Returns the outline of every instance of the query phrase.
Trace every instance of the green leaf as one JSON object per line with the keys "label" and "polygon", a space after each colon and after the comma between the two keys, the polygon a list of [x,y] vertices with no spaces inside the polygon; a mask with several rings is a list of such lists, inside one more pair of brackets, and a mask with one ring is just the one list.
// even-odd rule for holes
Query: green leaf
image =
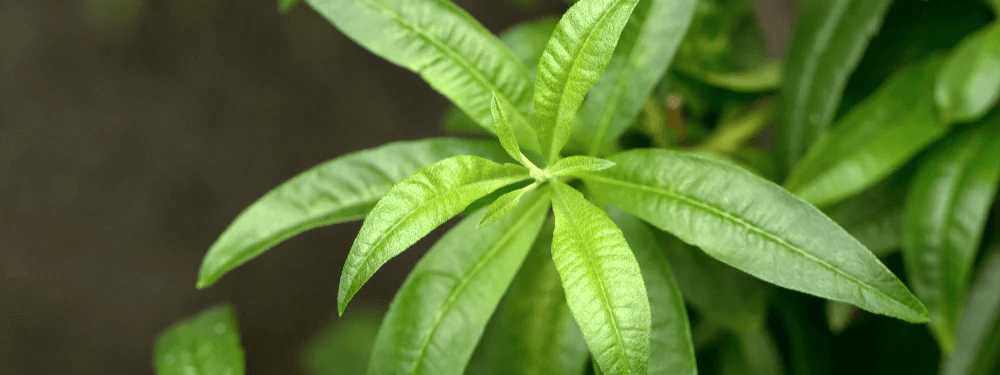
{"label": "green leaf", "polygon": [[586,343],[570,312],[558,273],[553,263],[550,249],[552,244],[552,226],[551,221],[544,229],[511,285],[503,303],[494,318],[497,322],[496,329],[485,337],[480,344],[487,352],[488,366],[474,374],[565,375],[581,375],[586,367],[588,354]]}
{"label": "green leaf", "polygon": [[773,100],[761,100],[756,106],[745,113],[724,119],[715,131],[698,148],[714,153],[728,155],[738,153],[751,138],[758,134],[763,127],[772,122],[774,114]]}
{"label": "green leaf", "polygon": [[379,326],[385,314],[384,309],[368,308],[355,309],[341,318],[332,320],[304,347],[300,356],[300,362],[304,373],[312,375],[364,374],[368,367],[368,362]]}
{"label": "green leaf", "polygon": [[498,303],[530,250],[545,220],[549,205],[549,196],[540,192],[529,196],[514,214],[487,228],[478,228],[479,214],[464,220],[442,237],[421,260],[410,274],[391,304],[377,336],[368,373],[378,375],[401,374],[461,374]]}
{"label": "green leaf", "polygon": [[454,103],[479,124],[489,130],[493,130],[490,108],[490,95],[495,92],[506,107],[514,109],[509,114],[514,130],[527,148],[537,149],[535,137],[524,114],[531,112],[531,80],[526,68],[498,39],[471,16],[450,1],[444,0],[305,0],[318,12],[353,40],[375,54],[395,64],[417,73],[435,89]]}
{"label": "green leaf", "polygon": [[426,167],[392,187],[378,202],[367,217],[348,255],[341,278],[338,296],[338,309],[341,314],[349,301],[382,264],[406,249],[435,228],[460,212],[477,199],[495,190],[528,177],[527,170],[519,165],[507,164],[501,165],[483,158],[472,156],[457,156],[438,162]]}
{"label": "green leaf", "polygon": [[550,164],[556,161],[561,149],[568,141],[575,116],[587,93],[603,73],[614,50],[621,32],[639,0],[581,0],[569,8],[558,24],[540,59],[534,94],[535,127],[542,153]]}
{"label": "green leaf", "polygon": [[650,352],[650,306],[640,268],[622,233],[604,212],[586,200],[583,195],[567,185],[553,180],[553,207],[555,215],[555,228],[552,255],[566,293],[567,302],[600,369],[609,374],[646,374]]}
{"label": "green leaf", "polygon": [[852,322],[857,315],[858,310],[855,306],[845,303],[834,301],[826,301],[826,312],[827,324],[831,332],[838,334],[842,333]]}
{"label": "green leaf", "polygon": [[595,172],[607,169],[613,167],[615,164],[607,160],[593,157],[577,155],[561,159],[549,168],[549,172],[555,176],[575,176],[581,173],[590,172]]}
{"label": "green leaf", "polygon": [[783,186],[801,198],[817,206],[827,206],[862,192],[898,169],[927,146],[944,135],[950,127],[939,119],[933,104],[933,85],[941,60],[936,56],[912,65],[894,75],[874,93],[844,116],[834,129],[808,152],[801,162],[791,173]]}
{"label": "green leaf", "polygon": [[899,177],[891,177],[886,181],[878,184],[874,187],[855,197],[846,200],[824,210],[826,214],[878,257],[884,257],[900,249],[902,242],[901,236],[903,221],[903,193],[909,185],[909,180]]}
{"label": "green leaf", "polygon": [[648,0],[639,2],[626,25],[606,71],[590,91],[581,108],[582,120],[572,133],[572,143],[577,144],[589,155],[607,155],[613,148],[617,139],[635,120],[643,109],[643,105],[668,68],[690,24],[696,4],[696,0]]}
{"label": "green leaf", "polygon": [[796,28],[793,34],[786,60],[783,85],[779,93],[780,107],[776,124],[775,147],[781,169],[790,171],[802,156],[825,132],[833,120],[849,76],[856,67],[871,38],[877,33],[891,0],[828,0],[802,2]]}
{"label": "green leaf", "polygon": [[700,154],[648,149],[630,151],[610,157],[617,166],[600,173],[582,177],[593,194],[602,200],[619,207],[703,250],[711,256],[752,275],[779,286],[825,298],[852,303],[866,310],[914,322],[927,321],[926,309],[881,262],[844,230],[817,209],[770,182],[719,158]]}
{"label": "green leaf", "polygon": [[477,226],[481,227],[486,226],[494,223],[506,216],[515,209],[523,195],[534,188],[538,186],[537,182],[527,186],[507,193],[499,197],[491,204]]}
{"label": "green leaf", "polygon": [[651,321],[650,352],[648,375],[670,375],[697,374],[696,363],[689,322],[682,295],[670,267],[653,233],[647,225],[630,214],[615,208],[609,211],[609,216],[620,229],[639,263],[647,292],[649,297]]}
{"label": "green leaf", "polygon": [[938,76],[935,91],[936,102],[941,111],[941,116],[945,122],[969,122],[977,120],[987,113],[997,102],[1000,97],[1000,23],[994,23],[965,38],[948,57]]}
{"label": "green leaf", "polygon": [[1000,116],[994,116],[975,126],[964,129],[940,142],[921,162],[906,197],[903,232],[903,252],[909,283],[915,293],[926,305],[930,313],[932,330],[943,350],[948,353],[953,347],[955,331],[965,298],[967,284],[1000,178]]}
{"label": "green leaf", "polygon": [[721,373],[728,375],[784,375],[784,370],[780,350],[769,332],[763,329],[759,329],[751,331],[729,334],[723,344],[720,361],[722,369]]}
{"label": "green leaf", "polygon": [[278,8],[280,13],[285,13],[287,12],[299,2],[299,0],[278,0]]}
{"label": "green leaf", "polygon": [[211,247],[204,258],[199,275],[198,288],[204,288],[212,285],[223,275],[281,242],[307,230],[327,225],[362,219],[382,196],[394,185],[423,167],[449,157],[461,155],[477,155],[498,161],[507,160],[502,149],[493,142],[443,138],[395,143],[342,156],[315,167],[293,178],[267,194],[242,212]]}
{"label": "green leaf", "polygon": [[683,296],[690,305],[712,322],[720,324],[733,331],[740,332],[752,331],[764,326],[767,317],[769,292],[766,284],[730,266],[711,258],[703,252],[683,242],[671,234],[657,230],[656,236],[661,248],[675,275]]}
{"label": "green leaf", "polygon": [[968,306],[962,314],[958,329],[955,350],[942,366],[944,375],[984,375],[997,374],[1000,369],[1000,359],[997,355],[1000,350],[1000,247],[994,246],[990,254],[984,259],[978,276],[969,293]]}
{"label": "green leaf", "polygon": [[521,152],[516,136],[510,126],[502,103],[494,92],[491,102],[491,112],[497,135],[502,146],[511,158],[526,166],[535,167]]}
{"label": "green leaf", "polygon": [[736,92],[745,93],[756,93],[776,90],[781,86],[782,80],[782,62],[779,60],[774,60],[752,70],[735,72],[722,72],[704,71],[689,67],[684,67],[679,70],[687,75],[694,77],[710,85]]}
{"label": "green leaf", "polygon": [[154,366],[158,375],[244,375],[244,354],[240,342],[235,314],[230,306],[220,306],[205,311],[170,328],[157,339],[154,351]]}

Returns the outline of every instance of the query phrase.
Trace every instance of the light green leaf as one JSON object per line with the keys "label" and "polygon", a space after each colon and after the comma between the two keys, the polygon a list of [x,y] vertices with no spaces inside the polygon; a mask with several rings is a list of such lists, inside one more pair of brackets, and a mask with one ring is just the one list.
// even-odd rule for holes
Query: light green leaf
{"label": "light green leaf", "polygon": [[477,228],[481,213],[464,220],[442,237],[421,260],[410,274],[393,301],[379,331],[370,362],[368,373],[375,375],[406,374],[461,374],[498,303],[530,250],[543,224],[548,211],[550,197],[540,192],[528,196],[514,214],[487,228]]}
{"label": "light green leaf", "polygon": [[977,120],[987,113],[997,102],[1000,92],[1000,23],[994,23],[981,30],[964,38],[947,59],[938,76],[935,91],[935,99],[944,122],[969,122]]}
{"label": "light green leaf", "polygon": [[394,185],[423,167],[449,157],[461,155],[477,155],[497,161],[508,160],[502,149],[493,142],[441,138],[435,139],[395,143],[342,156],[315,167],[291,179],[258,200],[239,215],[208,251],[202,263],[198,283],[199,289],[211,286],[223,275],[281,242],[302,232],[322,226],[362,219],[382,196]]}
{"label": "light green leaf", "polygon": [[651,229],[639,219],[616,208],[609,210],[609,216],[620,229],[639,263],[647,292],[649,297],[651,320],[650,353],[648,375],[672,375],[697,374],[696,363],[689,322],[682,295],[669,265]]}
{"label": "light green leaf", "polygon": [[779,93],[780,107],[776,124],[775,147],[781,169],[787,171],[794,167],[802,156],[826,131],[833,120],[849,76],[853,72],[870,40],[878,31],[891,0],[825,0],[821,1],[805,1],[801,3],[799,16],[786,59],[783,85]]}
{"label": "light green leaf", "polygon": [[745,113],[724,118],[718,128],[698,147],[700,149],[718,154],[729,155],[738,153],[750,139],[759,133],[763,127],[771,123],[774,116],[774,106],[772,100],[761,100],[751,109]]}
{"label": "light green leaf", "polygon": [[586,172],[595,172],[607,169],[613,167],[615,164],[607,160],[593,157],[576,155],[561,159],[549,168],[549,172],[555,176],[575,176],[578,174]]}
{"label": "light green leaf", "polygon": [[549,163],[555,162],[561,149],[568,141],[576,114],[587,93],[604,71],[616,46],[618,39],[638,0],[581,0],[569,8],[558,24],[540,59],[534,94],[534,124],[543,155]]}
{"label": "light green leaf", "polygon": [[746,71],[734,72],[723,72],[703,71],[690,67],[686,66],[680,69],[682,73],[696,78],[710,85],[736,92],[747,93],[754,93],[770,91],[778,89],[781,85],[782,81],[782,62],[779,60],[773,60],[755,69]]}
{"label": "light green leaf", "polygon": [[278,0],[278,6],[279,12],[283,13],[287,12],[299,2],[299,0]]}
{"label": "light green leaf", "polygon": [[154,367],[158,375],[244,375],[244,354],[241,346],[234,310],[228,306],[220,306],[205,311],[170,328],[157,339],[154,351]]}
{"label": "light green leaf", "polygon": [[826,214],[878,257],[884,257],[900,249],[902,242],[901,236],[903,221],[903,193],[909,185],[909,180],[899,177],[891,177],[886,181],[880,183],[861,194],[823,210]]}
{"label": "light green leaf", "polygon": [[567,302],[595,360],[603,372],[611,374],[646,374],[650,352],[650,306],[640,268],[621,232],[604,212],[586,200],[583,195],[567,185],[553,180],[553,207],[555,215],[555,228],[552,255],[566,293]]}
{"label": "light green leaf", "polygon": [[303,349],[300,356],[300,361],[303,372],[309,375],[325,375],[364,374],[368,367],[368,362],[379,326],[385,314],[384,308],[372,308],[354,309],[340,318],[331,320]]}
{"label": "light green leaf", "polygon": [[526,166],[533,165],[521,152],[516,136],[510,126],[502,103],[494,92],[492,97],[491,106],[491,112],[497,136],[502,146],[511,158]]}
{"label": "light green leaf", "polygon": [[581,108],[582,120],[572,133],[572,143],[589,155],[607,155],[614,148],[617,138],[633,123],[640,113],[646,100],[668,68],[690,24],[696,4],[696,0],[647,0],[639,2],[626,25],[606,71],[590,91]]}
{"label": "light green leaf", "polygon": [[522,196],[529,191],[538,186],[537,182],[528,186],[506,193],[495,200],[489,207],[479,223],[479,227],[487,226],[496,222],[503,218],[516,208]]}
{"label": "light green leaf", "polygon": [[827,206],[862,192],[898,169],[928,145],[943,136],[950,127],[937,117],[933,102],[933,85],[941,60],[935,56],[912,65],[895,74],[874,93],[844,116],[833,130],[811,149],[791,173],[783,186],[803,199],[817,206]]}
{"label": "light green leaf", "polygon": [[763,329],[759,329],[741,333],[732,333],[727,336],[721,348],[721,373],[727,375],[784,375],[784,370],[780,350],[769,332]]}
{"label": "light green leaf", "polygon": [[518,375],[581,375],[587,365],[588,350],[585,341],[570,312],[561,282],[551,257],[552,227],[551,221],[544,229],[511,285],[502,305],[495,315],[496,329],[488,333],[479,345],[486,351],[487,365],[473,374]]}
{"label": "light green leaf", "polygon": [[991,375],[1000,372],[1000,338],[1000,247],[994,245],[991,251],[983,261],[979,274],[969,293],[968,305],[962,314],[958,329],[955,350],[942,366],[944,375]]}
{"label": "light green leaf", "polygon": [[906,197],[903,232],[903,252],[909,283],[915,293],[927,307],[930,313],[932,330],[944,352],[950,352],[954,343],[955,330],[963,307],[968,281],[993,200],[1000,182],[1000,116],[993,116],[981,123],[952,135],[936,146],[921,162]]}
{"label": "light green leaf", "polygon": [[769,292],[766,284],[730,266],[711,258],[703,252],[685,243],[671,234],[657,230],[656,236],[661,248],[675,275],[683,296],[691,306],[713,323],[717,323],[735,332],[745,332],[759,329],[765,325],[768,311],[768,303]]}
{"label": "light green leaf", "polygon": [[338,310],[342,314],[348,302],[381,265],[400,253],[437,227],[466,208],[469,204],[491,192],[509,184],[528,178],[527,170],[519,165],[509,164],[501,165],[483,158],[472,156],[457,156],[438,162],[426,167],[392,187],[378,202],[367,217],[348,255],[341,278],[338,296]]}
{"label": "light green leaf", "polygon": [[506,107],[514,109],[509,114],[513,128],[526,148],[537,149],[537,142],[525,114],[531,112],[531,80],[527,70],[507,47],[470,15],[448,0],[305,0],[318,12],[353,40],[375,54],[395,64],[417,73],[436,90],[448,98],[479,124],[492,132],[493,128],[490,110],[490,95],[495,92]]}
{"label": "light green leaf", "polygon": [[913,322],[927,321],[926,309],[874,255],[816,208],[790,194],[774,184],[719,158],[700,154],[648,149],[630,151],[610,157],[618,166],[599,173],[582,177],[594,195],[639,217],[695,246],[723,262],[776,285],[825,298],[852,303],[867,310]]}

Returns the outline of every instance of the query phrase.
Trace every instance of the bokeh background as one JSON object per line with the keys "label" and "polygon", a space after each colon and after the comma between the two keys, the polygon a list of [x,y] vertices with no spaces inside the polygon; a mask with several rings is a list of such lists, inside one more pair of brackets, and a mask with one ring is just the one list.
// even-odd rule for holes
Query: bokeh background
{"label": "bokeh background", "polygon": [[[71,374],[151,374],[151,349],[157,334],[179,320],[220,302],[231,302],[237,309],[250,374],[298,374],[301,345],[335,316],[336,287],[342,265],[360,222],[318,229],[292,239],[228,275],[209,290],[194,289],[199,263],[206,249],[241,210],[282,181],[335,156],[389,142],[442,135],[439,124],[448,102],[413,74],[381,60],[355,44],[301,3],[288,14],[279,15],[273,0],[0,0],[0,375]],[[542,15],[561,14],[568,6],[560,0],[541,0],[528,8],[506,0],[457,0],[458,4],[495,32]],[[375,309],[389,301],[414,263],[442,232],[438,231],[383,268],[352,302],[352,308],[367,304]],[[795,14],[792,0],[757,0],[756,11],[772,55],[782,54]]]}

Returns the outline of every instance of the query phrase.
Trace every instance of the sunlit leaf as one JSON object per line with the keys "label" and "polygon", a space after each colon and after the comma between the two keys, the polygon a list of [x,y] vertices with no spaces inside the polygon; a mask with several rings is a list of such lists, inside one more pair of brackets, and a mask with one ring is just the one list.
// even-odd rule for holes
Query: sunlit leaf
{"label": "sunlit leaf", "polygon": [[574,176],[581,173],[601,171],[614,166],[614,163],[607,160],[593,157],[583,156],[572,156],[561,159],[548,169],[552,175],[559,176]]}
{"label": "sunlit leaf", "polygon": [[244,375],[244,355],[240,340],[234,310],[228,306],[220,306],[203,312],[170,328],[157,339],[154,351],[154,365],[157,375]]}
{"label": "sunlit leaf", "polygon": [[977,120],[987,113],[997,102],[1000,92],[1000,23],[994,23],[965,38],[948,57],[940,71],[935,89],[935,99],[945,122],[969,122]]}

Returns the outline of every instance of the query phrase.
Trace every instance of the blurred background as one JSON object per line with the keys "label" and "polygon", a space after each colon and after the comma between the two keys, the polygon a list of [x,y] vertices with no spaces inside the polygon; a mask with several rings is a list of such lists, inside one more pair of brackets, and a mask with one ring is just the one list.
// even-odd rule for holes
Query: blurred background
{"label": "blurred background", "polygon": [[[207,291],[194,289],[198,267],[207,248],[240,211],[279,183],[327,159],[391,141],[438,136],[447,101],[415,75],[388,63],[360,48],[303,4],[281,16],[272,0],[0,0],[0,374],[151,374],[151,349],[156,336],[175,322],[218,303],[229,302],[236,306],[250,374],[297,374],[303,345],[335,316],[336,287],[343,262],[361,222],[323,228],[298,236],[233,272]],[[560,0],[541,0],[530,7],[503,0],[457,0],[458,4],[496,33],[519,22],[562,13],[568,6]],[[440,230],[385,266],[355,299],[348,314],[380,309],[390,300],[412,266],[440,234]],[[754,8],[771,56],[782,54],[795,14],[792,0],[757,0]]]}

